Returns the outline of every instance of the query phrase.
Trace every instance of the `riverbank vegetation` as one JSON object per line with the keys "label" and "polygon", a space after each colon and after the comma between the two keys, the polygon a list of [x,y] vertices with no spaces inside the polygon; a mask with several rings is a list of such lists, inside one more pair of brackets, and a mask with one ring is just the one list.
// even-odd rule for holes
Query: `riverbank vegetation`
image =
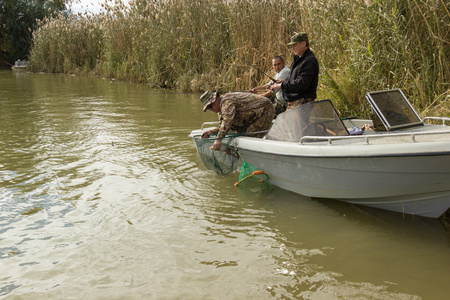
{"label": "riverbank vegetation", "polygon": [[42,0],[38,1],[20,0],[0,0],[0,67],[8,66],[9,68],[18,59],[25,60],[30,50],[32,36],[32,32],[36,27],[36,20],[41,20],[47,16],[56,15],[60,12],[66,9],[65,3],[68,0]]}
{"label": "riverbank vegetation", "polygon": [[29,57],[34,71],[90,74],[147,84],[151,86],[178,89],[185,91],[200,91],[208,89],[233,90],[247,90],[268,81],[267,77],[253,67],[249,63],[272,75],[271,57],[281,55],[291,62],[291,49],[285,45],[294,32],[304,31],[309,34],[311,46],[319,60],[321,68],[319,98],[331,98],[342,113],[347,115],[369,110],[364,97],[366,91],[393,88],[401,88],[420,112],[450,116],[450,30],[450,14],[447,0],[265,0],[130,0],[128,7],[119,0],[109,0],[101,14],[71,14],[48,18],[41,22],[33,35],[34,46]]}

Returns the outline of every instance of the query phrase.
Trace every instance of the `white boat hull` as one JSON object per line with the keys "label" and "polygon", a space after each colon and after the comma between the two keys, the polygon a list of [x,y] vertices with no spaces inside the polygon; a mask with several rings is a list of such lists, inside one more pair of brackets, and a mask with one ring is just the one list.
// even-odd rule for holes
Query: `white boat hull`
{"label": "white boat hull", "polygon": [[13,66],[10,68],[14,71],[19,72],[25,72],[27,70],[27,66]]}
{"label": "white boat hull", "polygon": [[450,141],[424,143],[414,143],[367,145],[362,144],[348,145],[315,145],[264,140],[245,137],[240,137],[235,140],[239,151],[245,161],[259,168],[269,175],[270,182],[278,187],[311,197],[336,199],[347,202],[404,213],[436,218],[443,214],[450,206]]}
{"label": "white boat hull", "polygon": [[[236,147],[243,160],[268,174],[271,184],[309,197],[335,199],[347,202],[403,213],[438,218],[450,208],[450,125],[450,118],[428,117],[422,120],[404,95],[399,89],[385,91],[369,92],[366,96],[377,116],[375,124],[370,120],[360,120],[349,117],[343,121],[339,116],[330,100],[314,101],[289,110],[277,116],[265,139],[239,136],[229,141],[229,147]],[[374,125],[377,130],[370,130],[363,132],[362,128],[366,129],[368,124]]]}

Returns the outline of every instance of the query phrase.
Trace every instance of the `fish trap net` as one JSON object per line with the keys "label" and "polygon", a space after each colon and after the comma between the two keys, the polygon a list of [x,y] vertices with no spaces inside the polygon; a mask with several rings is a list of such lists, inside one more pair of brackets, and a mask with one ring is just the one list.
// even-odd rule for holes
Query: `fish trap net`
{"label": "fish trap net", "polygon": [[263,193],[270,192],[275,188],[269,183],[268,178],[269,178],[267,174],[244,161],[242,165],[240,173],[239,180],[234,186],[240,191],[252,193]]}
{"label": "fish trap net", "polygon": [[235,171],[238,171],[242,164],[242,161],[237,152],[236,148],[232,146],[232,142],[235,137],[240,135],[238,134],[230,134],[221,139],[222,146],[220,151],[212,150],[210,148],[216,140],[216,135],[212,135],[208,138],[201,138],[201,135],[197,135],[192,138],[202,161],[208,170],[214,171],[216,174],[225,175],[229,174]]}

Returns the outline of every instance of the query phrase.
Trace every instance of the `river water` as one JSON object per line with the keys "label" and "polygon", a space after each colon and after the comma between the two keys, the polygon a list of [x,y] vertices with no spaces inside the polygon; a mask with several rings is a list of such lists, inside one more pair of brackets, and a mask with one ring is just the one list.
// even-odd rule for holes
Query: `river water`
{"label": "river water", "polygon": [[215,121],[217,117],[211,112],[202,113],[198,94],[182,94],[98,78],[0,71],[0,299],[11,299],[448,299],[450,292],[450,247],[448,230],[441,221],[404,216],[331,201],[311,199],[279,189],[264,195],[239,194],[234,187],[238,174],[223,176],[213,174],[204,167],[188,134],[206,121]]}

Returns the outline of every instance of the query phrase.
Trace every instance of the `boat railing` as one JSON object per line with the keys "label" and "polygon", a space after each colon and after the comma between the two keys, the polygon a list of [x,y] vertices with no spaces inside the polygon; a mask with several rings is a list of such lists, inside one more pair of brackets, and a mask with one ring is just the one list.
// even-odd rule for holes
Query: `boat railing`
{"label": "boat railing", "polygon": [[[409,137],[409,141],[412,143],[420,142],[416,138],[420,136],[441,135],[450,135],[450,131],[435,131],[431,132],[419,132],[401,133],[379,134],[358,135],[354,136],[305,136],[301,138],[300,143],[301,144],[315,143],[316,142],[324,141],[328,142],[328,145],[333,145],[334,142],[342,141],[347,140],[357,141],[358,139],[362,141],[367,145],[371,145],[374,140],[384,140],[401,137]],[[447,121],[450,121],[448,118]]]}
{"label": "boat railing", "polygon": [[207,124],[209,126],[212,125],[216,125],[220,124],[220,121],[215,121],[211,122],[204,122],[201,127],[201,130],[203,130]]}
{"label": "boat railing", "polygon": [[426,117],[422,120],[424,121],[429,120],[441,121],[443,126],[446,126],[448,121],[450,124],[450,118],[444,117]]}

